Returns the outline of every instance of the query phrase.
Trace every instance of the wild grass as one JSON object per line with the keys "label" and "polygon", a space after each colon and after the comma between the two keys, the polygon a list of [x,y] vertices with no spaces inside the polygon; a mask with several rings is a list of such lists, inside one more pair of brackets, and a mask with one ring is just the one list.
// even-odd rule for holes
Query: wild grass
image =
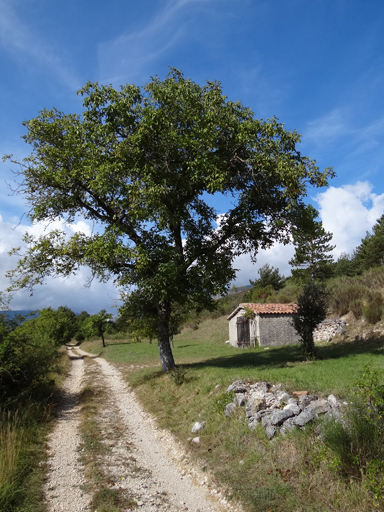
{"label": "wild grass", "polygon": [[16,478],[20,453],[23,445],[23,434],[18,425],[19,422],[17,412],[13,414],[9,413],[3,413],[3,417],[0,420],[0,445],[1,449],[0,454],[0,502],[5,504],[11,502],[18,490],[17,482]]}
{"label": "wild grass", "polygon": [[64,377],[69,364],[67,356],[63,352],[60,364],[61,374],[54,373],[50,375],[50,384],[34,389],[33,393],[25,394],[17,398],[13,397],[12,401],[1,404],[0,421],[0,510],[5,512],[45,512],[46,508],[42,494],[42,485],[45,477],[46,467],[45,439],[54,418],[54,410],[57,399],[58,388]]}
{"label": "wild grass", "polygon": [[327,282],[328,298],[328,305],[332,313],[341,316],[346,314],[351,310],[357,319],[363,314],[366,320],[370,323],[377,323],[382,317],[383,309],[382,305],[383,301],[382,297],[384,285],[384,267],[378,267],[369,270],[358,276],[350,277],[343,277],[331,279]]}
{"label": "wild grass", "polygon": [[[158,361],[157,346],[144,343],[119,343],[108,344],[103,354],[108,359],[128,368],[127,377],[144,407],[156,417],[160,426],[173,432],[184,445],[201,469],[208,471],[219,482],[227,487],[228,496],[241,501],[248,512],[273,512],[336,511],[363,512],[377,510],[372,493],[366,491],[363,480],[356,474],[346,476],[339,471],[339,459],[332,449],[319,439],[315,426],[269,441],[262,428],[249,431],[243,408],[238,408],[235,415],[225,418],[223,407],[233,399],[225,392],[228,386],[235,378],[252,381],[281,382],[288,391],[305,390],[323,397],[333,392],[339,399],[348,399],[357,378],[367,364],[383,373],[384,368],[383,338],[324,344],[319,346],[319,360],[303,363],[299,346],[274,347],[239,350],[225,344],[228,334],[226,317],[200,322],[198,330],[188,329],[174,338],[174,354],[177,365],[182,368],[183,377],[162,373]],[[191,429],[196,420],[205,423],[205,428],[200,433],[200,444],[190,443]]]}

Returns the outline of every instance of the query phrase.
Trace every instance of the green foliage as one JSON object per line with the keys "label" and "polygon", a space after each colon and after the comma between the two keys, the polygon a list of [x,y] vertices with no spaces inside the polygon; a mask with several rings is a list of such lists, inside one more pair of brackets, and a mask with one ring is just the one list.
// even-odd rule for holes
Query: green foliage
{"label": "green foliage", "polygon": [[76,327],[75,332],[73,336],[76,341],[81,342],[85,340],[86,338],[85,328],[87,320],[90,316],[86,311],[82,311],[79,315],[76,316]]}
{"label": "green foliage", "polygon": [[332,275],[332,266],[333,258],[330,252],[335,248],[330,244],[333,234],[325,231],[321,221],[315,220],[318,215],[317,211],[312,205],[308,205],[305,214],[302,218],[298,226],[294,227],[292,231],[295,252],[294,257],[288,262],[293,268],[292,273],[293,277],[304,283],[317,280],[324,280]]}
{"label": "green foliage", "polygon": [[264,288],[268,286],[272,286],[273,290],[277,291],[284,287],[285,277],[279,274],[279,269],[269,265],[270,264],[264,264],[258,271],[260,277],[254,281],[250,280],[250,284],[254,287],[259,288]]}
{"label": "green foliage", "polygon": [[245,311],[243,317],[249,319],[253,319],[255,317],[255,313],[251,308],[247,307],[244,307]]}
{"label": "green foliage", "polygon": [[20,394],[29,394],[36,387],[47,381],[50,372],[57,368],[56,364],[58,356],[58,347],[64,343],[70,341],[74,328],[74,313],[66,307],[60,307],[55,311],[51,308],[42,309],[39,313],[39,317],[24,321],[21,325],[16,327],[3,319],[0,323],[0,401],[5,401]]}
{"label": "green foliage", "polygon": [[256,286],[244,294],[244,298],[243,296],[245,302],[266,302],[268,297],[274,294],[274,289],[271,284],[266,286],[262,288]]}
{"label": "green foliage", "polygon": [[[188,310],[214,307],[212,297],[226,292],[235,274],[233,263],[235,257],[246,252],[256,255],[259,248],[269,247],[275,242],[289,242],[289,227],[297,222],[305,208],[303,200],[309,186],[325,186],[333,171],[328,169],[321,173],[314,162],[295,149],[301,138],[296,131],[288,132],[278,120],[257,120],[251,110],[226,98],[218,81],[201,86],[184,77],[180,71],[172,69],[164,81],[155,76],[144,88],[127,84],[118,91],[111,86],[88,83],[79,92],[83,97],[84,110],[81,115],[65,114],[55,109],[42,111],[36,118],[23,123],[28,132],[23,139],[32,146],[32,153],[19,166],[22,183],[18,189],[26,198],[30,206],[28,216],[31,221],[44,221],[61,218],[70,223],[79,214],[99,226],[92,234],[76,233],[68,239],[62,231],[54,231],[35,239],[29,235],[25,236],[26,252],[9,276],[13,279],[12,288],[32,288],[49,276],[67,276],[77,271],[79,265],[89,265],[94,277],[103,281],[112,278],[123,287],[133,286],[156,320],[163,370],[169,370],[175,364],[169,345],[169,323],[174,303]],[[204,199],[213,194],[232,198],[231,206],[217,224],[217,211]]]}
{"label": "green foliage", "polygon": [[175,366],[169,373],[170,376],[173,382],[178,386],[182,385],[185,381],[186,375],[188,371],[185,367],[181,366]]}
{"label": "green foliage", "polygon": [[367,304],[363,307],[362,311],[364,319],[370,323],[374,324],[380,321],[382,317],[383,311],[383,298],[379,292],[370,292],[368,295],[368,299]]}
{"label": "green foliage", "polygon": [[57,346],[70,342],[76,330],[76,316],[72,310],[65,306],[61,306],[55,310],[49,307],[39,311],[39,317],[31,320],[35,320],[30,325],[34,325],[35,332],[38,338],[44,339],[48,342],[54,343]]}
{"label": "green foliage", "polygon": [[342,253],[334,264],[333,267],[333,277],[339,277],[344,276],[351,277],[357,274],[358,270],[356,262],[353,255],[352,256],[346,253]]}
{"label": "green foliage", "polygon": [[366,288],[362,282],[352,278],[342,277],[342,278],[331,280],[328,284],[327,288],[328,292],[328,305],[333,312],[340,316],[347,314],[354,307],[357,314],[360,310],[359,302],[362,308],[362,300],[367,292]]}
{"label": "green foliage", "polygon": [[334,278],[327,283],[328,296],[327,301],[328,306],[332,312],[340,316],[352,311],[356,319],[360,318],[362,314],[369,323],[375,323],[381,320],[383,309],[383,300],[381,292],[372,290],[384,288],[384,268],[372,268],[358,276],[348,277]]}
{"label": "green foliage", "polygon": [[372,229],[372,233],[367,232],[361,243],[354,251],[352,255],[342,253],[334,265],[333,270],[333,276],[338,277],[344,276],[351,277],[359,275],[370,269],[384,265],[383,255],[384,253],[384,214],[377,221]]}
{"label": "green foliage", "polygon": [[354,253],[354,262],[359,273],[360,273],[373,267],[383,266],[384,262],[383,256],[384,252],[384,214],[377,221],[372,229],[372,233],[367,233],[361,244],[356,249]]}
{"label": "green foliage", "polygon": [[112,314],[106,312],[106,310],[102,310],[98,313],[87,317],[84,322],[82,328],[82,332],[87,340],[95,336],[99,336],[102,340],[103,347],[105,347],[105,341],[104,334],[106,331],[108,326],[112,319]]}
{"label": "green foliage", "polygon": [[350,300],[348,309],[352,312],[355,318],[356,319],[360,319],[363,314],[363,303],[361,299],[355,299],[351,301]]}
{"label": "green foliage", "polygon": [[326,296],[324,288],[321,286],[311,282],[304,287],[301,294],[298,298],[298,312],[293,319],[293,324],[300,338],[303,354],[308,359],[315,359],[315,349],[313,337],[313,331],[320,322],[326,318]]}
{"label": "green foliage", "polygon": [[268,303],[285,304],[291,303],[295,301],[290,297],[288,295],[282,294],[275,294],[277,295],[269,296],[268,299]]}
{"label": "green foliage", "polygon": [[352,396],[351,401],[346,412],[346,421],[337,423],[329,422],[324,425],[324,442],[338,457],[340,461],[340,468],[344,473],[362,477],[366,488],[373,493],[377,507],[384,504],[384,389],[382,382],[382,377],[377,370],[373,370],[370,366],[366,366],[356,385],[357,387]]}

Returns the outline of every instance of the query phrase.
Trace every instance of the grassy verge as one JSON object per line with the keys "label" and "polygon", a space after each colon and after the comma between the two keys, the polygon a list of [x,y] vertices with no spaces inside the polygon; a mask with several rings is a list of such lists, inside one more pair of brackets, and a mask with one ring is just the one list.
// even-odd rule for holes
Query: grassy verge
{"label": "grassy verge", "polygon": [[[224,344],[227,326],[225,318],[202,322],[198,330],[189,330],[176,337],[174,352],[176,362],[186,370],[184,382],[178,386],[171,375],[164,375],[156,365],[158,356],[156,345],[125,343],[120,345],[115,341],[104,350],[104,357],[126,367],[128,379],[142,403],[157,419],[161,427],[171,430],[185,445],[202,469],[207,469],[221,482],[227,485],[229,495],[241,501],[247,511],[341,511],[360,512],[380,510],[364,487],[362,479],[357,476],[344,475],[340,471],[338,458],[317,438],[315,427],[268,441],[262,428],[249,432],[243,409],[239,408],[236,415],[226,419],[222,411],[231,398],[224,392],[232,381],[239,378],[254,381],[281,382],[288,391],[305,390],[323,396],[333,393],[342,398],[346,398],[366,364],[380,371],[384,370],[383,339],[358,340],[346,343],[341,342],[319,346],[319,361],[303,363],[298,347],[293,346],[265,349],[258,348],[241,351]],[[191,428],[195,421],[205,422],[205,429],[201,432],[199,444],[191,443]]]}
{"label": "grassy verge", "polygon": [[45,439],[54,418],[54,410],[58,395],[58,389],[67,372],[69,365],[69,361],[65,350],[59,362],[60,372],[50,375],[52,381],[49,386],[41,387],[7,405],[2,407],[0,415],[0,510],[10,512],[45,512],[46,508],[42,498],[42,486],[46,473],[46,464]]}
{"label": "grassy verge", "polygon": [[108,395],[104,388],[105,383],[101,379],[97,364],[91,359],[85,357],[87,384],[82,393],[81,402],[81,444],[79,448],[81,455],[80,459],[85,468],[86,490],[92,497],[92,506],[99,512],[117,512],[134,508],[136,504],[135,500],[125,491],[119,487],[115,487],[115,478],[106,468],[106,461],[119,437],[121,427],[115,417],[103,417],[103,410],[105,410],[108,399]]}

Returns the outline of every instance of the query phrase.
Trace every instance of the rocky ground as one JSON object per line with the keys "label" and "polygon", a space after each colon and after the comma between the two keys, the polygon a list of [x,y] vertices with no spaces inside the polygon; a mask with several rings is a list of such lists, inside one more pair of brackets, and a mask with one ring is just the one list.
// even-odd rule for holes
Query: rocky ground
{"label": "rocky ground", "polygon": [[[133,393],[127,386],[118,370],[101,358],[95,357],[91,363],[96,367],[90,372],[84,372],[84,359],[89,356],[80,349],[69,347],[72,368],[64,384],[61,408],[56,425],[48,440],[49,456],[49,470],[45,493],[49,512],[93,512],[97,510],[93,504],[89,475],[81,461],[80,415],[79,396],[87,381],[102,387],[108,398],[104,401],[96,419],[106,450],[97,455],[98,468],[108,476],[109,489],[115,489],[130,496],[132,507],[146,512],[187,510],[197,512],[240,511],[240,507],[228,504],[219,489],[210,484],[209,477],[193,467],[186,454],[169,433],[158,429],[154,420],[140,407]],[[129,506],[120,511],[130,510]]]}

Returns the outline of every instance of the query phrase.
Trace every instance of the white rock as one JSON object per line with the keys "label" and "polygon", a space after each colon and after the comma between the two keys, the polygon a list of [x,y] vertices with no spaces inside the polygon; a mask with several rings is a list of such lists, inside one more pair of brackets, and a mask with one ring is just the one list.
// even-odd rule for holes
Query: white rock
{"label": "white rock", "polygon": [[204,424],[203,426],[200,422],[196,422],[193,426],[191,430],[192,433],[198,432],[199,431],[203,429],[204,429]]}
{"label": "white rock", "polygon": [[339,401],[337,399],[332,393],[331,395],[329,395],[327,399],[329,403],[330,403],[332,407],[339,407],[341,405]]}

